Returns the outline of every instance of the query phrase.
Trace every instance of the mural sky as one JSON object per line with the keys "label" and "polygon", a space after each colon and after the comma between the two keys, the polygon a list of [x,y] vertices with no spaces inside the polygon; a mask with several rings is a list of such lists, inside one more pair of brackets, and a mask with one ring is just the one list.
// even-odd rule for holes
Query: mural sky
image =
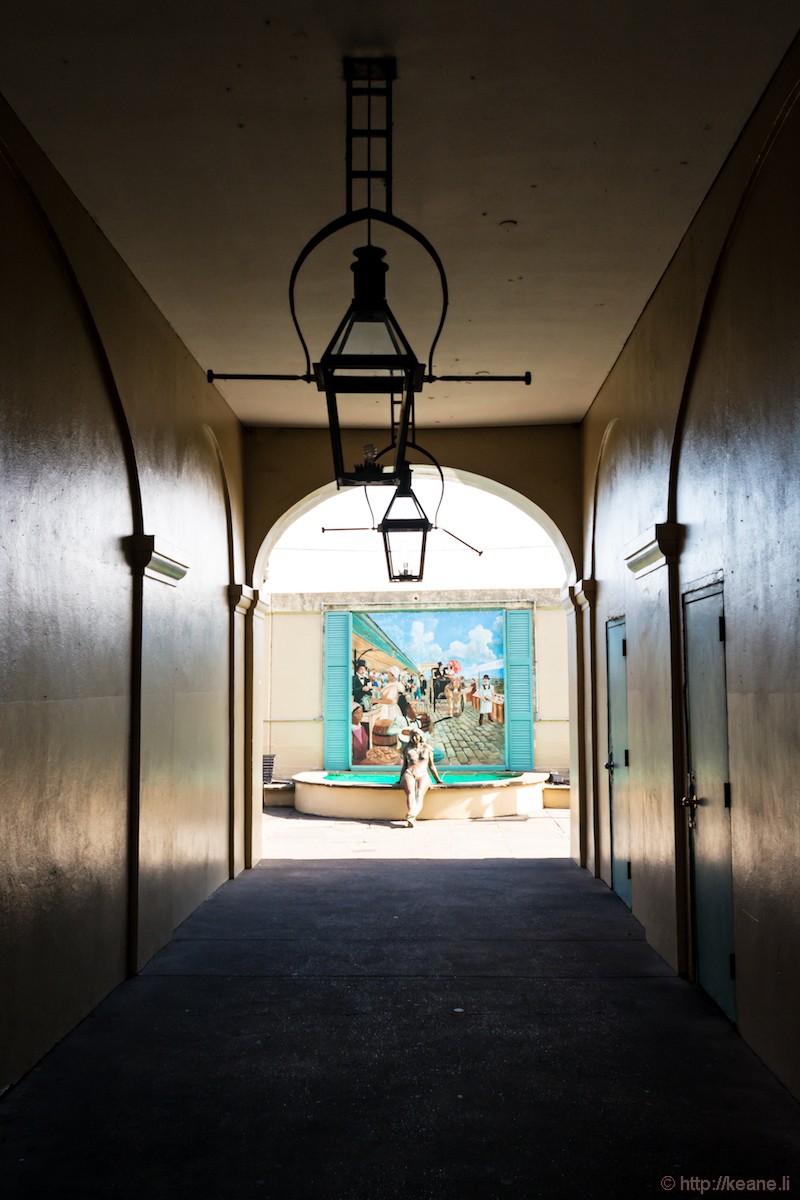
{"label": "mural sky", "polygon": [[496,677],[501,677],[504,648],[504,618],[502,610],[438,610],[430,611],[371,613],[371,617],[398,646],[418,665],[455,660],[461,663],[463,677],[473,677],[488,670],[488,664],[496,664],[487,672]]}

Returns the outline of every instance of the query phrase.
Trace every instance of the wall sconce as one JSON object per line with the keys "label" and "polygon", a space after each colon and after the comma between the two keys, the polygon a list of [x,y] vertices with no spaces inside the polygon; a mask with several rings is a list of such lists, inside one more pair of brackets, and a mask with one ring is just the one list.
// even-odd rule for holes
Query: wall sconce
{"label": "wall sconce", "polygon": [[[433,528],[413,493],[407,452],[416,450],[440,469],[434,457],[416,443],[415,397],[426,383],[447,382],[500,383],[512,382],[531,383],[530,371],[521,376],[435,375],[433,367],[434,352],[444,325],[448,304],[448,285],[443,265],[433,245],[417,230],[392,212],[392,84],[397,74],[394,58],[344,58],[343,65],[347,91],[346,166],[346,212],[311,237],[294,264],[289,283],[289,308],[306,360],[303,374],[236,374],[207,371],[208,380],[302,381],[325,393],[334,472],[338,486],[395,485],[397,490],[377,528],[383,535],[390,581],[421,581],[427,533]],[[335,233],[355,224],[367,225],[367,242],[355,250],[353,301],[314,368],[297,316],[294,296],[298,274],[311,253]],[[371,243],[375,224],[389,226],[412,238],[426,251],[438,271],[442,297],[441,312],[426,363],[419,362],[385,299],[385,251]],[[389,396],[388,444],[380,450],[370,447],[361,464],[345,469],[341,432],[342,419],[341,402],[354,393]],[[415,538],[415,549],[404,558],[399,538]]]}

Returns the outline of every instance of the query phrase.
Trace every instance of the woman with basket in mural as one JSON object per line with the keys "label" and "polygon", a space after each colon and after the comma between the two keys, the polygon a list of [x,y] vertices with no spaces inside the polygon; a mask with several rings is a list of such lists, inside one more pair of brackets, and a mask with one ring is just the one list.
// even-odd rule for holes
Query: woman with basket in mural
{"label": "woman with basket in mural", "polygon": [[444,783],[435,765],[432,746],[424,740],[424,736],[419,729],[413,729],[408,740],[403,749],[402,769],[399,781],[406,795],[407,801],[406,825],[412,829],[421,810],[425,795],[430,786],[430,775],[440,784]]}

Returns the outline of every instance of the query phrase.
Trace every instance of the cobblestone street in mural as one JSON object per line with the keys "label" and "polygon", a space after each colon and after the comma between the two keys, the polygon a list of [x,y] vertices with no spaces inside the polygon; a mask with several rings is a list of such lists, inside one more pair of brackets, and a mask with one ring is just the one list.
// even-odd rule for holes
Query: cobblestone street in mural
{"label": "cobblestone street in mural", "polygon": [[442,760],[452,764],[496,765],[505,761],[504,725],[497,720],[479,725],[479,715],[472,704],[466,706],[461,716],[451,719],[444,714],[434,724],[431,739],[434,749],[441,749],[443,753]]}

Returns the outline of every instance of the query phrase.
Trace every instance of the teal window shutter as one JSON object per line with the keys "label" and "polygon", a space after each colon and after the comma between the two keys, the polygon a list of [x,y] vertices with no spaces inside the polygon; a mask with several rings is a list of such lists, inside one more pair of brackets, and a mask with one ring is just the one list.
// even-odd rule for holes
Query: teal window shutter
{"label": "teal window shutter", "polygon": [[521,609],[505,611],[505,708],[506,768],[515,771],[529,771],[533,769],[534,761],[532,616],[530,611]]}
{"label": "teal window shutter", "polygon": [[351,614],[347,612],[330,612],[325,614],[324,629],[323,748],[325,770],[348,770],[351,764],[351,723],[350,719],[352,656]]}

